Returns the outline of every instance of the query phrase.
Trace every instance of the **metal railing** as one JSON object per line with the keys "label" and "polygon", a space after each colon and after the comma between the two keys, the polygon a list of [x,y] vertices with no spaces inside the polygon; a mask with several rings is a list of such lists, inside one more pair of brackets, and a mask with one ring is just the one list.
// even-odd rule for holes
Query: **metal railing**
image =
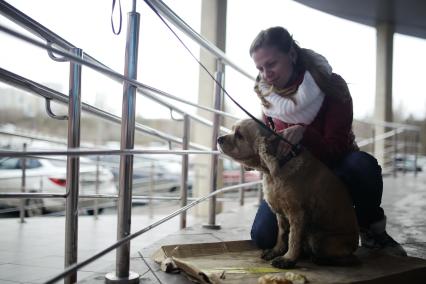
{"label": "metal railing", "polygon": [[[106,276],[109,282],[116,282],[117,278],[132,283],[139,280],[138,275],[129,271],[129,246],[130,218],[129,204],[131,198],[133,155],[148,153],[162,154],[162,153],[182,155],[182,202],[186,202],[184,193],[187,189],[187,154],[205,154],[217,156],[218,151],[206,151],[204,147],[189,143],[189,120],[206,125],[213,128],[212,144],[216,145],[215,141],[220,131],[226,133],[230,131],[219,125],[218,115],[234,119],[239,118],[220,110],[217,103],[214,109],[198,105],[136,81],[135,70],[135,65],[137,54],[138,14],[134,9],[129,15],[129,22],[128,31],[125,75],[116,72],[101,63],[5,2],[0,0],[1,13],[43,39],[46,44],[5,27],[0,26],[1,31],[16,38],[48,51],[50,58],[57,59],[57,55],[62,56],[61,61],[67,60],[71,61],[70,74],[71,93],[68,97],[39,84],[4,69],[0,69],[0,79],[7,83],[41,96],[46,99],[46,111],[52,118],[59,119],[50,109],[50,101],[54,100],[68,104],[69,111],[68,116],[60,119],[68,119],[68,151],[29,151],[21,152],[6,150],[0,151],[0,157],[11,156],[17,157],[66,155],[68,160],[67,192],[63,195],[50,195],[22,193],[10,194],[6,197],[36,198],[53,197],[63,197],[67,198],[65,266],[70,267],[70,271],[60,277],[65,277],[65,283],[74,283],[76,279],[76,270],[72,268],[77,259],[78,205],[78,187],[79,157],[86,155],[121,155],[120,178],[120,188],[118,216],[119,220],[117,242],[113,249],[117,248],[117,262],[116,272]],[[121,119],[87,104],[80,104],[80,71],[82,66],[88,67],[108,76],[114,80],[123,83],[128,92],[124,91],[123,115]],[[180,139],[143,126],[136,125],[134,118],[134,95],[135,91],[179,113],[183,114],[186,119],[184,133],[184,137]],[[90,149],[81,149],[79,136],[80,122],[80,109],[86,111],[113,122],[121,123],[122,129],[121,150]],[[183,145],[184,151],[169,151],[137,150],[133,149],[133,138],[135,129],[157,137]],[[160,96],[173,99],[215,114],[216,118],[214,122],[186,112],[163,100]],[[240,187],[240,185],[216,191],[217,185],[213,183],[211,193],[181,208],[178,213],[171,214],[165,221],[205,200],[213,198],[219,193]],[[221,62],[225,62],[236,68],[223,54],[219,54]],[[203,40],[203,47],[209,46],[213,51],[215,46]],[[214,222],[214,211],[210,210],[210,223]],[[217,167],[213,168],[211,174],[215,180]],[[220,91],[216,91],[217,100],[223,95]],[[181,226],[185,226],[185,218],[182,214]],[[115,198],[118,196],[101,196],[105,198]],[[217,164],[217,158],[213,158],[213,164]],[[188,150],[189,148],[202,149],[204,150]],[[249,186],[254,183],[249,183],[244,186]],[[97,194],[92,197],[102,197]],[[76,50],[77,54],[71,52]]]}
{"label": "metal railing", "polygon": [[357,141],[358,146],[363,150],[372,154],[378,158],[381,165],[383,174],[397,176],[398,172],[406,173],[410,170],[416,177],[421,168],[418,162],[418,156],[420,143],[419,139],[420,135],[420,128],[416,126],[400,123],[376,121],[355,121],[358,137],[364,137]]}
{"label": "metal railing", "polygon": [[[220,117],[239,118],[220,110],[223,93],[220,88],[216,88],[215,96],[216,102],[213,108],[198,105],[137,81],[136,76],[136,69],[138,42],[139,18],[134,0],[133,10],[129,14],[125,71],[123,75],[106,66],[4,1],[0,0],[0,13],[34,34],[44,41],[37,40],[0,25],[0,31],[40,48],[45,49],[53,60],[57,59],[53,54],[59,55],[70,62],[70,94],[67,96],[7,70],[0,68],[0,80],[6,83],[43,97],[46,101],[46,110],[52,118],[59,119],[50,110],[50,101],[54,100],[68,105],[68,149],[64,151],[34,151],[30,150],[18,151],[4,150],[0,151],[0,157],[56,156],[61,155],[67,156],[68,162],[67,179],[68,183],[66,194],[54,195],[39,193],[26,193],[0,194],[0,198],[67,198],[65,271],[46,282],[51,283],[64,278],[66,283],[74,283],[77,279],[77,270],[113,250],[117,248],[116,272],[106,276],[108,282],[134,283],[138,282],[139,276],[129,270],[129,241],[178,215],[182,216],[180,223],[182,228],[186,226],[186,210],[206,200],[210,200],[209,226],[215,227],[215,201],[218,194],[229,191],[240,190],[240,204],[244,205],[244,188],[259,184],[259,182],[244,183],[234,186],[217,189],[216,179],[217,175],[217,152],[214,145],[220,132],[226,133],[230,131],[220,125]],[[121,156],[120,171],[120,195],[97,194],[81,196],[87,198],[98,198],[119,199],[118,213],[117,242],[99,253],[77,264],[78,200],[78,187],[79,157],[90,155],[117,155]],[[132,198],[132,183],[133,155],[148,154],[171,154],[182,155],[181,203],[182,207],[164,218],[130,235],[131,214],[129,210]],[[83,66],[95,70],[124,85],[122,119],[118,117],[80,101],[80,71]],[[176,137],[134,122],[135,93],[141,94],[170,109],[184,116],[184,126],[182,138]],[[80,148],[80,110],[87,112],[112,122],[122,125],[120,150],[90,149]],[[254,78],[227,58],[224,53],[197,33],[160,0],[150,0],[150,2],[163,16],[219,60],[218,69],[216,73],[216,81],[222,83],[224,65],[229,66],[250,79]],[[191,154],[211,155],[211,192],[206,196],[196,199],[187,205],[188,171],[188,156]],[[135,131],[181,145],[183,150],[154,150],[134,149],[134,139]],[[213,128],[212,148],[191,143],[189,128],[192,121],[208,126]],[[163,96],[215,114],[213,121],[189,113],[166,101]],[[382,134],[385,136],[359,142],[362,147],[368,147],[380,140],[394,136],[394,156],[401,148],[396,137],[401,134],[400,127],[394,127],[393,134]],[[155,197],[145,196],[140,198],[150,199]],[[418,145],[418,136],[414,147]],[[24,182],[21,188],[25,188]]]}

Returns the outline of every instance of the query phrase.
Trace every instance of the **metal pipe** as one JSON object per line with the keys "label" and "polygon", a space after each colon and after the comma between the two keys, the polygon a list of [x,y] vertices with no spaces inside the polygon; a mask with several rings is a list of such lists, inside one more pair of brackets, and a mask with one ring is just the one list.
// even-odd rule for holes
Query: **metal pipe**
{"label": "metal pipe", "polygon": [[[0,199],[7,199],[26,198],[55,199],[62,198],[66,198],[66,194],[58,194],[36,193],[0,193]],[[151,196],[137,195],[133,195],[132,198],[134,200],[144,200],[148,199],[159,200],[180,200],[180,197],[160,196]],[[94,198],[105,199],[118,199],[120,195],[100,194],[80,194],[79,197],[80,199],[85,198],[91,198],[96,199]],[[232,186],[231,185],[232,189],[237,189],[241,187],[248,187],[252,185],[259,185],[261,184],[260,180],[255,182],[250,182],[242,184]],[[189,199],[194,199],[196,198],[187,198]],[[228,188],[227,186],[223,188]]]}
{"label": "metal pipe", "polygon": [[[188,174],[189,162],[188,155],[182,155],[181,181],[180,191],[181,207],[185,207],[187,205],[188,193]],[[183,127],[182,150],[187,150],[189,145],[190,137],[190,119],[188,115],[184,115],[183,120]],[[180,229],[186,228],[187,218],[186,210],[180,214]]]}
{"label": "metal pipe", "polygon": [[29,151],[25,152],[5,150],[0,150],[0,157],[7,157],[11,156],[15,157],[46,156],[56,156],[60,155],[69,156],[82,156],[105,155],[122,155],[149,154],[174,154],[178,155],[195,154],[199,154],[218,155],[222,154],[218,151],[211,151],[189,150],[137,150],[133,149],[113,150],[93,150],[83,149],[75,149],[63,151],[64,150],[56,150],[52,151],[48,150],[33,151]]}
{"label": "metal pipe", "polygon": [[[149,196],[152,196],[154,191],[155,185],[155,164],[152,160],[150,170],[150,175],[149,192]],[[150,198],[149,201],[149,215],[151,219],[153,216],[153,205],[152,198]]]}
{"label": "metal pipe", "polygon": [[[403,136],[403,154],[404,160],[407,160],[407,133],[404,129]],[[407,169],[405,165],[403,168],[403,174],[405,175],[407,171]]]}
{"label": "metal pipe", "polygon": [[[260,205],[263,200],[263,190],[261,186],[259,186],[258,195],[258,204]],[[261,173],[261,180],[263,180],[263,173]],[[260,183],[261,185],[263,184],[261,183]]]}
{"label": "metal pipe", "polygon": [[[146,92],[152,92],[165,97],[182,102],[189,105],[211,112],[220,113],[221,115],[236,119],[239,118],[226,112],[216,111],[210,108],[196,104],[165,92],[151,86],[144,84],[120,74],[111,69],[84,59],[79,58],[68,52],[60,50],[51,46],[47,44],[42,43],[23,34],[12,30],[0,24],[0,31],[1,31],[14,37],[29,43],[37,47],[57,53],[67,58],[72,62],[79,63],[92,69],[114,78],[117,81],[123,82],[124,81],[133,85],[137,87],[141,90],[141,92],[147,95]],[[163,105],[167,105],[178,111],[176,107],[171,104],[168,104],[163,101],[162,102]],[[151,98],[156,98],[156,96],[151,96]]]}
{"label": "metal pipe", "polygon": [[31,199],[31,198],[35,199],[36,198],[61,198],[66,198],[67,195],[65,194],[57,194],[37,193],[22,193],[14,192],[16,193],[10,192],[12,193],[0,193],[0,199],[7,199],[26,198]]}
{"label": "metal pipe", "polygon": [[[244,166],[241,165],[240,168],[240,184],[246,183],[245,182],[245,171]],[[240,198],[240,206],[243,206],[244,204],[244,196],[245,192],[243,187],[242,186],[239,190]]]}
{"label": "metal pipe", "polygon": [[417,171],[418,155],[419,148],[420,134],[421,133],[417,132],[415,134],[415,143],[414,148],[415,146],[414,153],[414,169],[415,167],[414,173],[414,177],[417,177],[418,173]]}
{"label": "metal pipe", "polygon": [[[100,167],[100,158],[98,155],[96,158],[96,175],[95,192],[97,194],[99,194],[99,187],[100,179],[99,181]],[[98,199],[95,199],[94,202],[94,218],[97,219],[98,219]]]}
{"label": "metal pipe", "polygon": [[[78,240],[78,206],[79,184],[79,157],[67,157],[67,181],[66,185],[67,189],[66,208],[65,231],[65,268],[77,262]],[[80,131],[81,109],[81,64],[71,63],[70,66],[70,72],[69,87],[70,91],[69,95],[68,122],[68,148],[76,148],[80,147]],[[77,273],[73,273],[65,278],[64,283],[69,284],[77,282]],[[83,53],[81,49],[76,48],[72,50],[76,56],[81,57]]]}
{"label": "metal pipe", "polygon": [[[24,193],[25,193],[26,189],[26,158],[24,157],[22,158],[21,159],[22,174],[21,181],[21,192]],[[25,223],[25,218],[24,220],[25,214],[25,207],[26,199],[22,199],[20,203],[20,221],[21,223]],[[27,147],[27,143],[23,143],[23,151],[25,152]]]}
{"label": "metal pipe", "polygon": [[[120,197],[118,201],[118,211],[117,240],[127,237],[131,232],[131,210],[132,192],[133,170],[133,155],[122,155],[120,158],[119,189]],[[121,150],[134,149],[135,120],[136,94],[136,87],[126,81],[123,85],[122,119],[121,136]],[[124,73],[126,78],[130,78],[136,81],[137,75],[138,48],[139,38],[140,14],[134,11],[128,13],[128,19]],[[116,250],[116,272],[108,273],[105,277],[107,283],[139,283],[139,275],[129,271],[130,263],[130,242],[128,242]]]}
{"label": "metal pipe", "polygon": [[394,160],[391,161],[393,165],[393,177],[397,177],[397,170],[396,159],[398,152],[398,145],[397,147],[398,140],[397,136],[398,134],[397,129],[394,130],[393,143],[393,156],[390,157]]}
{"label": "metal pipe", "polygon": [[[222,106],[222,102],[223,90],[217,84],[223,85],[224,78],[224,74],[223,70],[224,66],[222,62],[218,61],[217,63],[216,80],[218,82],[215,86],[215,90],[214,109],[220,110]],[[204,227],[212,229],[220,229],[220,225],[216,225],[216,196],[213,196],[209,201],[209,217],[208,224]],[[210,192],[214,192],[217,188],[217,178],[218,160],[218,156],[213,155],[211,158],[210,184]],[[215,113],[213,117],[212,149],[212,151],[217,151],[217,139],[218,137],[220,124],[221,124],[219,115]]]}
{"label": "metal pipe", "polygon": [[238,72],[250,79],[254,81],[256,79],[252,76],[239,67],[226,57],[225,53],[218,48],[203,37],[195,31],[166,5],[165,3],[159,0],[148,0],[158,11],[164,17],[183,32],[189,37],[196,42],[202,47],[213,55],[219,60],[225,63],[234,69]]}
{"label": "metal pipe", "polygon": [[[23,77],[6,70],[0,67],[0,78],[3,82],[33,93],[43,97],[53,99],[61,103],[68,105],[68,96]],[[106,120],[117,124],[121,124],[121,118],[90,105],[83,103],[82,105],[82,109],[87,112]],[[166,134],[149,127],[136,123],[136,130],[153,136],[180,144],[183,143],[177,137]],[[189,115],[195,120],[210,127],[212,124],[203,118],[193,115]],[[191,143],[191,148],[198,149],[209,149],[206,147]]]}
{"label": "metal pipe", "polygon": [[[44,283],[49,284],[53,284],[67,275],[87,265],[122,245],[154,228],[175,217],[184,211],[186,211],[204,201],[218,194],[237,189],[241,185],[236,185],[219,189],[203,197],[197,199],[186,206],[179,209],[171,213],[165,217],[138,231],[124,238],[119,240],[114,244],[110,246],[98,253],[89,258],[66,269],[61,273],[49,279]],[[255,185],[260,183],[257,181],[248,183],[244,186],[250,186]]]}

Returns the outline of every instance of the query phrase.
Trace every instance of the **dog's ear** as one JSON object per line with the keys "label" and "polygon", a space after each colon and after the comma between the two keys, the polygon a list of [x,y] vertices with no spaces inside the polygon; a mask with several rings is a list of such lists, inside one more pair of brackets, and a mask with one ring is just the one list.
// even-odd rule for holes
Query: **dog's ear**
{"label": "dog's ear", "polygon": [[280,142],[280,139],[274,135],[271,135],[267,138],[266,138],[264,143],[266,143],[266,152],[271,155],[275,155],[277,152],[278,146]]}
{"label": "dog's ear", "polygon": [[250,167],[244,166],[244,170],[247,171],[253,171],[254,169]]}

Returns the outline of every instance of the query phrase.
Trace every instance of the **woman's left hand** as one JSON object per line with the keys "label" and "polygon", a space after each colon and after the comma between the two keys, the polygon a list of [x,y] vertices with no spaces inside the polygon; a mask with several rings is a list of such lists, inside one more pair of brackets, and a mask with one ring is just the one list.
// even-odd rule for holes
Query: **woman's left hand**
{"label": "woman's left hand", "polygon": [[[278,133],[292,144],[296,144],[300,142],[306,129],[306,126],[302,125],[293,125]],[[277,153],[279,156],[288,154],[291,149],[291,145],[281,140],[278,146]]]}

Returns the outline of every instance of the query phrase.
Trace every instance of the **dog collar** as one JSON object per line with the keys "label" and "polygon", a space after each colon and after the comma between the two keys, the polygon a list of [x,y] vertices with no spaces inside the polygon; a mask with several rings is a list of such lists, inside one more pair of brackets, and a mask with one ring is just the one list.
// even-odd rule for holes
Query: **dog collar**
{"label": "dog collar", "polygon": [[302,149],[303,149],[301,144],[299,143],[294,145],[293,145],[289,153],[280,159],[279,162],[280,167],[284,166],[285,164],[293,158],[297,156],[301,153]]}

